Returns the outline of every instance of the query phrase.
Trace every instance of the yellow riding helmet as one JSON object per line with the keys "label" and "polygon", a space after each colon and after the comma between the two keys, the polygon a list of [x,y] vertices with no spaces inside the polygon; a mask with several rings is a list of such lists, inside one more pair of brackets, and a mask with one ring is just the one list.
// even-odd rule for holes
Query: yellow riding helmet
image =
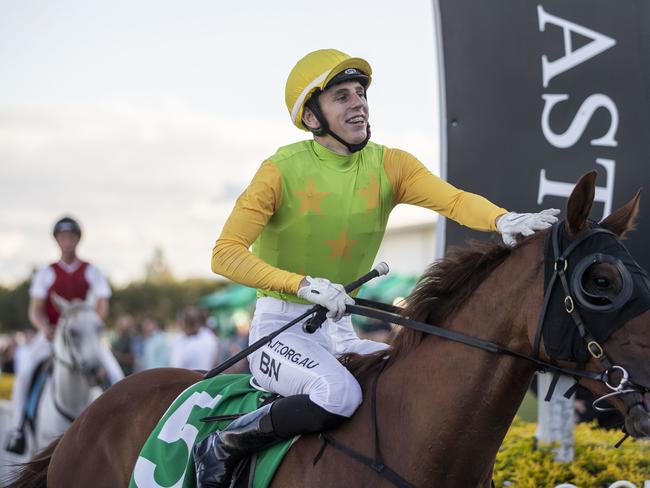
{"label": "yellow riding helmet", "polygon": [[370,86],[372,70],[368,62],[363,59],[352,57],[340,51],[333,49],[324,49],[312,52],[303,57],[292,69],[287,80],[285,88],[285,102],[293,123],[297,127],[303,130],[309,130],[302,124],[302,118],[304,106],[314,92],[324,89],[333,78],[347,69],[356,69],[369,77],[366,86]]}

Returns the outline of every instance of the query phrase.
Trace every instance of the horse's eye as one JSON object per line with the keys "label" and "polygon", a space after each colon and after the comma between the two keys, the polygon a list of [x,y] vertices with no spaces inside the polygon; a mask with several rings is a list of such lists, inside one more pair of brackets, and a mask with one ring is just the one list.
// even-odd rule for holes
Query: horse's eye
{"label": "horse's eye", "polygon": [[595,277],[593,280],[594,283],[599,290],[607,290],[611,288],[611,283],[609,279],[605,277]]}
{"label": "horse's eye", "polygon": [[79,336],[79,332],[75,330],[70,330],[70,334],[71,338],[78,338]]}

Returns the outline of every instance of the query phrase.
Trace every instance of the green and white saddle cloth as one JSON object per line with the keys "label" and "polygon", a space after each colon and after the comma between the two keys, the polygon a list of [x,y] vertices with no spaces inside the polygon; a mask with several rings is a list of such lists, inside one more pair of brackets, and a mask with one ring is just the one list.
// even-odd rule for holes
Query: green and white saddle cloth
{"label": "green and white saddle cloth", "polygon": [[[143,446],[131,477],[129,488],[194,488],[197,484],[191,452],[195,443],[200,442],[211,433],[226,427],[232,421],[201,422],[203,417],[246,413],[256,409],[272,394],[257,390],[250,386],[251,375],[238,374],[236,375],[222,375],[201,381],[191,386],[178,396],[163,416]],[[275,445],[268,449],[257,454],[253,484],[253,488],[264,488],[269,485],[276,470],[295,438]]]}

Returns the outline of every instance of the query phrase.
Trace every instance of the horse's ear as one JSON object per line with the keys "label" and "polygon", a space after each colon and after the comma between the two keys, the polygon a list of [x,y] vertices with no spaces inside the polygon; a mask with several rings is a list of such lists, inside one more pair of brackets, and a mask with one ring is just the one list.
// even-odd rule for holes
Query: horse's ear
{"label": "horse's ear", "polygon": [[627,232],[635,228],[635,221],[638,213],[640,202],[641,189],[639,189],[635,196],[626,204],[608,216],[600,222],[601,226],[613,232],[621,238],[623,238]]}
{"label": "horse's ear", "polygon": [[70,302],[64,298],[54,292],[51,295],[52,301],[57,309],[62,315],[70,306]]}
{"label": "horse's ear", "polygon": [[595,183],[597,172],[594,170],[583,175],[576,184],[571,194],[567,203],[566,220],[566,229],[570,236],[575,236],[587,228],[586,222],[589,214],[592,207],[595,194]]}

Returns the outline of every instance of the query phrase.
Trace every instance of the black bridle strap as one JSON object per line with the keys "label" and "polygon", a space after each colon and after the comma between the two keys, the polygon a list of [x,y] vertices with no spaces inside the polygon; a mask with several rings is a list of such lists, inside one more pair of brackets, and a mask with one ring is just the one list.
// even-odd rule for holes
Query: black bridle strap
{"label": "black bridle strap", "polygon": [[71,423],[75,420],[76,417],[66,412],[63,408],[59,403],[57,399],[56,393],[56,389],[54,384],[55,380],[55,377],[53,368],[50,368],[49,374],[52,385],[51,389],[52,393],[52,397],[55,408],[60,415]]}
{"label": "black bridle strap", "polygon": [[546,313],[550,304],[550,299],[556,283],[557,278],[560,277],[564,281],[563,286],[565,289],[565,296],[569,295],[569,290],[564,273],[564,269],[568,256],[583,242],[588,238],[598,233],[606,233],[614,235],[611,231],[601,228],[592,229],[580,238],[574,241],[560,254],[559,243],[559,233],[560,225],[555,225],[552,229],[551,234],[554,262],[554,272],[548,284],[545,294],[543,305],[539,316],[535,335],[533,357],[539,360],[543,328],[546,317]]}
{"label": "black bridle strap", "polygon": [[540,352],[543,326],[545,322],[547,312],[555,282],[558,273],[554,273],[551,279],[548,287],[545,294],[542,310],[539,315],[538,320],[535,336],[534,342],[534,346],[533,357],[539,360]]}
{"label": "black bridle strap", "polygon": [[398,488],[414,488],[416,487],[404,479],[397,473],[383,463],[379,443],[379,433],[377,415],[377,404],[376,397],[377,385],[379,377],[387,365],[387,361],[385,359],[374,378],[371,389],[371,413],[374,436],[374,454],[373,458],[368,457],[346,446],[327,433],[321,433],[320,436],[324,443],[314,462],[315,465],[322,455],[325,447],[328,444],[359,462],[370,468]]}
{"label": "black bridle strap", "polygon": [[[346,312],[404,326],[431,335],[461,343],[493,353],[508,355],[534,363],[540,369],[544,371],[553,370],[571,376],[576,376],[601,382],[605,380],[604,374],[591,371],[563,367],[540,360],[499,345],[493,342],[477,338],[437,326],[417,321],[395,314],[375,309],[369,306],[347,305]],[[373,302],[366,300],[366,304]]]}

